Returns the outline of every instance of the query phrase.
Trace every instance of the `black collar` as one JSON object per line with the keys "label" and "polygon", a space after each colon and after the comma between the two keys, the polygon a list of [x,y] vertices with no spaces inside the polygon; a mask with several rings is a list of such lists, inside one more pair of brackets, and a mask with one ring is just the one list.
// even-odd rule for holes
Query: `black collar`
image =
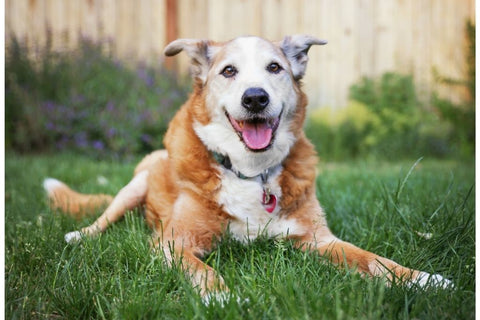
{"label": "black collar", "polygon": [[273,167],[265,169],[262,173],[256,176],[250,177],[246,176],[240,172],[236,171],[233,169],[231,161],[229,157],[215,152],[211,152],[214,159],[227,170],[230,170],[237,175],[237,177],[244,180],[251,179],[258,177],[260,177],[262,182],[263,188],[263,204],[269,206],[270,209],[272,198],[273,200],[273,207],[271,210],[267,209],[267,211],[271,213],[274,209],[276,204],[276,197],[272,194],[269,185],[268,187],[269,172],[279,165]]}
{"label": "black collar", "polygon": [[262,180],[262,183],[265,184],[268,182],[269,175],[269,171],[271,171],[274,167],[264,170],[264,172],[256,176],[250,177],[245,175],[240,172],[233,169],[231,161],[229,157],[216,152],[211,151],[212,155],[216,162],[223,166],[225,169],[230,170],[236,174],[238,178],[245,180],[250,179],[256,178],[256,177],[260,176]]}
{"label": "black collar", "polygon": [[216,152],[212,152],[212,155],[215,160],[226,169],[229,170],[230,170],[236,174],[240,179],[245,179],[254,178],[246,176],[240,172],[233,170],[232,165],[232,164],[229,157]]}

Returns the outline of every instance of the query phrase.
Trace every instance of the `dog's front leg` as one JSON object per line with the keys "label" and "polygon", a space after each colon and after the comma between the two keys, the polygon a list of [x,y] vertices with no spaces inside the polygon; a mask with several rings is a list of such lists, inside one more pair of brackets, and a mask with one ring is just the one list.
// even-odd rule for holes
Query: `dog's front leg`
{"label": "dog's front leg", "polygon": [[392,283],[397,282],[408,286],[417,285],[421,287],[432,286],[445,288],[452,285],[451,281],[437,274],[431,275],[428,273],[408,268],[401,265],[393,261],[357,247],[350,243],[341,240],[333,236],[327,227],[321,227],[314,236],[303,239],[302,244],[302,248],[311,250],[312,248],[329,259],[334,263],[340,266],[344,265],[368,276],[386,278],[387,283]]}
{"label": "dog's front leg", "polygon": [[203,300],[207,303],[213,299],[222,302],[228,298],[228,290],[223,279],[214,269],[203,262],[199,257],[211,251],[216,241],[220,239],[226,225],[225,219],[221,213],[220,209],[216,209],[210,202],[206,202],[191,192],[181,192],[179,196],[171,206],[164,211],[162,223],[156,227],[153,239],[153,246],[160,249],[165,257],[168,264],[180,266],[186,273],[187,277],[198,290]]}
{"label": "dog's front leg", "polygon": [[198,290],[201,297],[205,304],[209,304],[211,300],[216,300],[222,303],[228,299],[228,288],[225,284],[223,278],[211,267],[205,263],[198,257],[203,250],[179,244],[183,242],[181,237],[175,237],[175,239],[166,239],[154,241],[154,246],[159,249],[165,258],[166,262],[169,267],[180,266],[194,287]]}

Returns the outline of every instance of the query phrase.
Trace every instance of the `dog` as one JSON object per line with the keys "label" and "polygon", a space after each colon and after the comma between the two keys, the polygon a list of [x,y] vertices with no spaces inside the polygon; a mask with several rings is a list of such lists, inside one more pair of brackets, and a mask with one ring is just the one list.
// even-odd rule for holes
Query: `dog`
{"label": "dog", "polygon": [[292,239],[298,248],[317,252],[339,266],[345,264],[365,275],[384,278],[387,283],[397,281],[406,285],[448,287],[452,283],[444,277],[404,267],[391,260],[361,249],[334,236],[328,228],[324,212],[317,199],[315,188],[317,156],[313,146],[307,139],[302,129],[306,113],[307,99],[301,88],[301,82],[306,70],[309,49],[314,45],[323,45],[327,42],[308,35],[292,35],[276,43],[254,36],[241,37],[225,42],[189,39],[178,39],[167,45],[164,52],[166,56],[173,56],[183,51],[190,57],[194,91],[172,120],[164,139],[165,150],[156,151],[145,157],[136,167],[132,180],[113,197],[105,195],[83,195],[72,190],[63,182],[50,178],[43,181],[52,207],[79,217],[97,207],[108,205],[102,214],[91,226],[66,234],[65,239],[70,243],[100,234],[132,208],[144,206],[146,223],[153,229],[152,245],[163,252],[169,265],[178,260],[204,300],[220,299],[228,290],[221,276],[201,260],[227,232],[240,241],[248,241],[262,235]]}

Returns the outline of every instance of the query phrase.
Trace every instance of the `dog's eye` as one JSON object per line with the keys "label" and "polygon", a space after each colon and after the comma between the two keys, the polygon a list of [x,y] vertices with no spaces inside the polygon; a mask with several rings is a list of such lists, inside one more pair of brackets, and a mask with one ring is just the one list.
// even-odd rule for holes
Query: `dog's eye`
{"label": "dog's eye", "polygon": [[268,72],[276,74],[280,72],[282,69],[282,67],[277,63],[273,62],[268,65],[266,69],[267,69]]}
{"label": "dog's eye", "polygon": [[234,76],[238,73],[237,72],[236,68],[230,65],[228,65],[223,69],[221,73],[224,77],[229,78]]}

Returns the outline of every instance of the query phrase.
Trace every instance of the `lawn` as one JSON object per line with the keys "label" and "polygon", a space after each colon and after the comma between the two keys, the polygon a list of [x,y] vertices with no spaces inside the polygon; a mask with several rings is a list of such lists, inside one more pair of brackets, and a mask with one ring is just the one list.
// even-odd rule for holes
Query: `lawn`
{"label": "lawn", "polygon": [[138,212],[133,212],[98,238],[84,241],[77,245],[67,245],[63,239],[64,234],[92,222],[91,218],[81,222],[53,213],[47,206],[41,185],[43,178],[50,176],[63,180],[82,192],[115,193],[129,178],[136,162],[102,161],[69,154],[26,156],[7,153],[5,164],[5,319],[51,318],[78,319],[179,319],[473,319],[475,310],[475,171],[473,162],[424,159],[414,166],[416,159],[392,163],[360,160],[342,163],[322,163],[319,167],[317,195],[325,209],[331,229],[341,238],[407,266],[446,276],[454,282],[455,288],[422,290],[394,285],[389,288],[377,279],[364,279],[350,270],[339,270],[315,255],[295,250],[291,242],[259,239],[247,246],[230,239],[225,239],[206,260],[220,272],[239,301],[233,299],[223,307],[215,304],[204,306],[179,269],[167,269],[161,257],[152,253],[148,245],[149,233]]}

